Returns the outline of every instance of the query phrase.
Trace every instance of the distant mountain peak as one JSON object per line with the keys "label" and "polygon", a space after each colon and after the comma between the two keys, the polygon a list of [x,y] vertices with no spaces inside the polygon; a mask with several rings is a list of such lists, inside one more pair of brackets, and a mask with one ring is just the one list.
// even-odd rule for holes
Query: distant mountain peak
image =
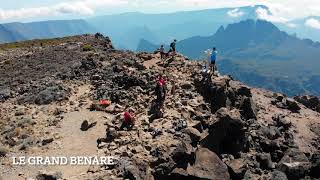
{"label": "distant mountain peak", "polygon": [[216,33],[216,34],[220,34],[224,32],[225,30],[224,26],[220,26]]}

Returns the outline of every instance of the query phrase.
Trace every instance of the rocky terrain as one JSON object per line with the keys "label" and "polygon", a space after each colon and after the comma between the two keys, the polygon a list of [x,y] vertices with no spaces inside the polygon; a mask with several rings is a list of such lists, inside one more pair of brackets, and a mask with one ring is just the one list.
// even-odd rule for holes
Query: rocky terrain
{"label": "rocky terrain", "polygon": [[[214,75],[211,79],[202,73],[202,63],[191,61],[179,54],[169,63],[161,61],[159,54],[135,53],[128,51],[121,51],[114,49],[109,38],[97,34],[70,37],[56,40],[34,43],[24,46],[17,44],[15,48],[7,45],[0,47],[0,154],[1,158],[0,171],[0,179],[216,179],[272,179],[277,180],[294,179],[320,179],[320,127],[319,98],[311,96],[289,98],[285,95],[261,89],[251,88],[227,76]],[[114,156],[119,158],[116,166],[50,166],[12,165],[12,157],[21,155],[32,156]],[[164,117],[158,117],[154,107],[156,79],[160,73],[166,75],[168,79]],[[123,112],[128,106],[137,109],[135,127],[130,131],[117,130],[122,121]],[[111,106],[101,107],[98,102],[103,99],[111,100]]]}

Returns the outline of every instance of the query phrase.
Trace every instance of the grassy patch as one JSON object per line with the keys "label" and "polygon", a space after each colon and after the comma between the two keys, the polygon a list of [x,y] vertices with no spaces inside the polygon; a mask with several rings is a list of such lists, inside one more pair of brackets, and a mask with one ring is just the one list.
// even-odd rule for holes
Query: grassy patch
{"label": "grassy patch", "polygon": [[11,60],[8,60],[4,61],[4,64],[8,65],[11,64]]}
{"label": "grassy patch", "polygon": [[88,44],[83,46],[83,51],[92,51],[95,49],[90,45]]}

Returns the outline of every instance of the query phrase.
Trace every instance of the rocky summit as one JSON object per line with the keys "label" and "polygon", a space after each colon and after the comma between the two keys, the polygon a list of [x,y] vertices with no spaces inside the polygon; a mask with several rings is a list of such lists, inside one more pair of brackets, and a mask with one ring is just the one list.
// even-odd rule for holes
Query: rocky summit
{"label": "rocky summit", "polygon": [[[270,179],[277,180],[320,179],[320,172],[320,102],[317,97],[309,96],[290,98],[283,94],[249,87],[231,77],[217,74],[210,77],[202,71],[203,64],[189,59],[180,54],[162,61],[159,53],[134,53],[130,51],[123,51],[114,49],[110,39],[99,34],[69,37],[58,39],[29,41],[18,43],[0,45],[0,154],[1,158],[0,171],[0,179],[150,179],[212,179],[216,180],[229,179]],[[33,157],[111,156],[117,158],[116,165],[14,165],[11,158],[20,156]],[[160,116],[155,103],[156,96],[154,92],[159,74],[165,75],[167,80],[164,110]],[[135,126],[130,130],[119,130],[123,117],[123,112],[129,107],[135,108],[136,118]],[[108,104],[101,104],[101,100],[107,100]]]}

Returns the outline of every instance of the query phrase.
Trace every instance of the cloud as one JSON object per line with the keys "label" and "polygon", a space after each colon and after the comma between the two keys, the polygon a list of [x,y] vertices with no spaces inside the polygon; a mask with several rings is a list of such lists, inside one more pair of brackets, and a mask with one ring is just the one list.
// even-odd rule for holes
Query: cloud
{"label": "cloud", "polygon": [[237,8],[234,9],[227,12],[227,14],[231,17],[240,17],[244,15],[245,13],[241,11]]}
{"label": "cloud", "polygon": [[256,13],[257,13],[259,19],[268,20],[266,21],[281,23],[287,23],[289,20],[285,18],[280,16],[276,16],[269,12],[268,9],[262,8],[260,7],[256,9]]}
{"label": "cloud", "polygon": [[291,28],[296,28],[297,26],[297,24],[291,23],[286,23],[287,26]]}
{"label": "cloud", "polygon": [[[51,17],[65,15],[92,15],[98,12],[101,14],[112,13],[116,13],[138,11],[148,13],[160,13],[193,10],[217,8],[237,8],[243,6],[266,5],[269,9],[270,13],[261,7],[258,11],[260,18],[274,22],[284,23],[292,27],[288,22],[296,18],[300,18],[320,14],[320,0],[314,0],[303,1],[299,0],[254,0],[58,0],[63,3],[58,3],[48,6],[25,8],[20,8],[8,10],[0,10],[0,20],[6,21],[14,19],[20,20],[25,18],[42,17]],[[234,9],[227,14],[232,17],[237,17],[242,15],[242,13]],[[13,7],[17,7],[20,5],[16,5],[12,2],[8,1],[9,5],[11,3]],[[33,5],[37,1],[41,2],[41,0],[33,0]],[[52,2],[57,2],[54,0],[49,0]]]}
{"label": "cloud", "polygon": [[320,29],[320,21],[316,19],[312,18],[311,18],[307,20],[306,19],[305,26],[311,27],[316,29]]}
{"label": "cloud", "polygon": [[108,8],[120,6],[124,5],[128,3],[128,1],[122,0],[79,0],[77,1],[73,1],[61,3],[52,6],[48,6],[29,8],[23,8],[11,10],[4,10],[0,9],[0,20],[7,20],[14,19],[29,18],[45,16],[53,16],[70,14],[75,15],[91,15],[95,13],[95,9],[103,7],[108,7]]}

